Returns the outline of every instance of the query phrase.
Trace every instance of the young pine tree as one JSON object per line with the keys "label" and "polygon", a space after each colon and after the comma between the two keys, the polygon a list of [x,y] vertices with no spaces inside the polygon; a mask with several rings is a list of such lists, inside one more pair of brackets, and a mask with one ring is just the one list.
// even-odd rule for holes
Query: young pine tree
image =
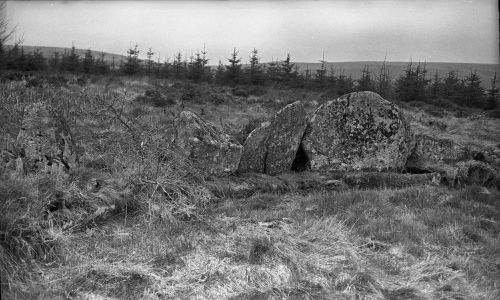
{"label": "young pine tree", "polygon": [[185,69],[184,64],[182,59],[182,55],[179,51],[173,62],[172,69],[173,74],[172,74],[175,79],[183,79],[185,74]]}
{"label": "young pine tree", "polygon": [[245,69],[245,72],[246,82],[256,85],[263,84],[265,80],[264,75],[264,71],[262,66],[260,63],[260,59],[258,55],[258,50],[254,48],[249,59],[249,67]]}
{"label": "young pine tree", "polygon": [[159,72],[159,77],[162,78],[168,78],[171,76],[172,72],[172,65],[169,60],[168,57],[161,65]]}
{"label": "young pine tree", "polygon": [[485,91],[481,84],[481,79],[477,74],[477,70],[470,72],[469,76],[465,77],[463,81],[463,87],[460,94],[460,100],[461,104],[472,107],[485,107]]}
{"label": "young pine tree", "polygon": [[146,63],[146,71],[147,75],[151,75],[153,71],[154,64],[153,57],[155,53],[153,52],[151,46],[148,50],[148,51],[146,54],[147,58]]}
{"label": "young pine tree", "polygon": [[80,67],[80,58],[76,51],[76,49],[74,45],[73,44],[70,51],[68,55],[65,51],[63,58],[63,60],[64,70],[70,72],[74,73],[78,72],[78,71]]}
{"label": "young pine tree", "polygon": [[410,62],[407,67],[404,74],[397,79],[395,88],[396,94],[399,100],[407,102],[416,100],[423,101],[427,100],[426,94],[427,86],[429,82],[426,78],[426,70],[425,65],[421,65],[420,62],[414,69],[412,61]]}
{"label": "young pine tree", "polygon": [[442,85],[443,85],[442,80],[439,75],[438,71],[437,70],[434,74],[433,78],[430,83],[429,88],[429,93],[428,93],[432,99],[436,99],[441,95]]}
{"label": "young pine tree", "polygon": [[371,73],[369,70],[369,66],[365,65],[362,71],[362,73],[361,77],[357,82],[357,91],[375,91],[375,83],[373,79],[372,78]]}
{"label": "young pine tree", "polygon": [[59,71],[60,69],[61,60],[60,57],[59,53],[56,50],[51,58],[50,56],[48,63],[51,70],[55,71]]}
{"label": "young pine tree", "polygon": [[382,64],[379,68],[378,77],[377,75],[375,86],[376,92],[381,96],[386,99],[391,97],[392,92],[392,88],[389,68],[388,67],[386,63],[386,59],[385,58]]}
{"label": "young pine tree", "polygon": [[496,86],[497,84],[497,73],[495,72],[493,77],[492,78],[491,82],[491,86],[487,91],[487,99],[485,109],[492,110],[497,108],[499,104],[499,90]]}
{"label": "young pine tree", "polygon": [[82,68],[84,73],[89,74],[94,72],[94,59],[92,53],[90,49],[88,49],[85,53],[82,63]]}
{"label": "young pine tree", "polygon": [[21,47],[20,51],[13,52],[14,55],[13,56],[12,60],[14,63],[14,67],[13,69],[25,71],[27,70],[27,56],[24,50],[24,47]]}
{"label": "young pine tree", "polygon": [[234,48],[230,58],[228,59],[229,65],[226,65],[226,83],[232,84],[233,85],[238,84],[242,82],[242,69],[241,60],[238,56],[238,51]]}
{"label": "young pine tree", "polygon": [[336,75],[335,69],[333,65],[330,65],[330,69],[327,75],[326,79],[327,85],[330,89],[335,90],[336,90],[337,87],[337,83],[338,79]]}
{"label": "young pine tree", "polygon": [[42,71],[47,69],[47,62],[40,49],[36,48],[34,51],[27,56],[28,66],[27,70],[32,71]]}
{"label": "young pine tree", "polygon": [[295,64],[291,63],[291,57],[290,53],[288,53],[286,59],[282,61],[281,62],[278,66],[279,81],[287,83],[294,81],[297,76],[297,72],[294,71]]}
{"label": "young pine tree", "polygon": [[225,82],[226,75],[225,70],[225,68],[221,61],[219,60],[218,66],[215,72],[215,82],[218,84],[224,84]]}
{"label": "young pine tree", "polygon": [[456,72],[452,71],[450,71],[444,79],[443,82],[441,89],[441,94],[444,98],[452,100],[458,95],[460,88],[460,82],[456,74]]}
{"label": "young pine tree", "polygon": [[105,53],[103,52],[100,53],[100,58],[95,60],[94,61],[94,72],[102,75],[107,74],[110,70],[110,66],[106,63],[105,58]]}
{"label": "young pine tree", "polygon": [[312,78],[311,71],[309,68],[309,67],[308,63],[306,66],[306,70],[305,70],[303,78],[304,82],[304,86],[306,87],[310,87]]}
{"label": "young pine tree", "polygon": [[268,67],[266,71],[266,74],[269,81],[274,82],[278,82],[279,80],[279,66],[278,62],[274,61],[274,59],[272,59],[271,62],[268,63]]}
{"label": "young pine tree", "polygon": [[140,63],[138,57],[138,56],[140,52],[138,49],[138,45],[136,44],[133,48],[129,48],[127,51],[127,59],[125,63],[122,67],[122,70],[124,74],[129,75],[133,75],[139,73],[140,69]]}
{"label": "young pine tree", "polygon": [[316,70],[315,79],[316,82],[319,88],[325,88],[327,85],[327,77],[326,62],[324,58],[324,52],[322,60],[320,60],[321,64],[319,69]]}
{"label": "young pine tree", "polygon": [[211,80],[210,79],[210,71],[207,66],[208,64],[208,60],[206,57],[206,52],[204,49],[203,52],[197,52],[194,57],[190,62],[188,66],[188,78],[196,82],[207,81]]}
{"label": "young pine tree", "polygon": [[344,70],[339,76],[337,80],[336,81],[336,88],[338,95],[342,95],[353,92],[355,89],[354,84],[354,80],[353,80],[351,75],[347,76],[346,76]]}

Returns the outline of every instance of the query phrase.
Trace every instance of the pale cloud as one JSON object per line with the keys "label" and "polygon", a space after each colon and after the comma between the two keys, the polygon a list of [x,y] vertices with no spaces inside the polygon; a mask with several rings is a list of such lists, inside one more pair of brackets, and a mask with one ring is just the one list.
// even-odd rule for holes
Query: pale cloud
{"label": "pale cloud", "polygon": [[212,63],[228,57],[233,47],[237,47],[245,59],[254,47],[260,50],[264,59],[283,58],[289,51],[295,61],[318,61],[324,49],[328,61],[382,60],[387,53],[389,61],[407,61],[411,56],[414,60],[498,63],[498,10],[496,1],[485,0],[473,1],[388,1],[358,0],[353,1],[139,1],[9,2],[7,12],[12,23],[17,25],[19,34],[23,33],[25,45],[70,46],[73,41],[77,47],[119,53],[124,53],[128,47],[137,42],[143,50],[150,47],[165,56],[172,57],[175,52],[180,51],[189,55],[206,45]]}

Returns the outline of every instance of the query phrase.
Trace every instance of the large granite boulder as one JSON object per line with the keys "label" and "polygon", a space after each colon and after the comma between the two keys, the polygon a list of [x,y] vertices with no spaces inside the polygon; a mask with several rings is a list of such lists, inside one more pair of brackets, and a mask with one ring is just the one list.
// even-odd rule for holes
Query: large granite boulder
{"label": "large granite boulder", "polygon": [[291,170],[300,147],[300,143],[307,125],[307,115],[304,106],[299,100],[295,102],[287,105],[279,111],[275,115],[270,122],[262,124],[249,135],[244,144],[244,149],[239,169],[240,172],[246,172],[251,171],[265,173],[272,175]]}
{"label": "large granite boulder", "polygon": [[232,173],[237,170],[240,160],[243,147],[235,140],[228,135],[222,132],[212,124],[203,120],[194,113],[188,111],[184,111],[174,120],[175,130],[174,145],[178,147],[183,153],[187,157],[202,169],[206,174],[217,175],[222,175]]}
{"label": "large granite boulder", "polygon": [[27,106],[24,113],[21,129],[17,137],[16,146],[19,150],[20,154],[24,161],[25,172],[32,170],[40,170],[57,167],[67,170],[77,165],[77,155],[75,150],[75,146],[69,126],[59,118],[57,118],[57,113],[51,111],[49,106],[43,103],[34,103]]}
{"label": "large granite boulder", "polygon": [[382,171],[391,170],[397,171],[403,169],[410,151],[410,144],[412,135],[408,124],[405,120],[403,114],[398,107],[375,93],[371,92],[355,92],[343,96],[322,105],[316,110],[309,123],[302,141],[302,145],[310,164],[311,169],[316,170],[341,171],[360,170]]}

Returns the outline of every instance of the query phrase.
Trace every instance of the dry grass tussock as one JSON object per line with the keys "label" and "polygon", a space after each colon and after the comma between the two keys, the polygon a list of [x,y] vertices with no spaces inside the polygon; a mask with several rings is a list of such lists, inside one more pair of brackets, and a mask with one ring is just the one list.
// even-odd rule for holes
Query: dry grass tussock
{"label": "dry grass tussock", "polygon": [[[498,203],[494,200],[497,195],[484,195],[477,199],[477,187],[453,191],[438,187],[415,187],[396,190],[366,190],[311,194],[307,196],[297,195],[258,194],[246,199],[228,200],[210,205],[200,213],[200,218],[185,219],[177,217],[165,206],[158,202],[150,215],[146,213],[109,219],[105,223],[66,235],[59,243],[63,260],[41,268],[44,274],[37,280],[38,288],[46,297],[107,297],[121,299],[145,299],[196,298],[209,299],[289,298],[329,299],[333,298],[412,299],[457,298],[492,299],[498,297],[499,226]],[[263,200],[268,206],[255,205]]]}
{"label": "dry grass tussock", "polygon": [[[500,195],[498,190],[472,186],[454,190],[438,186],[412,186],[403,188],[332,191],[313,189],[301,194],[289,189],[277,193],[261,190],[236,199],[227,193],[211,193],[203,175],[170,146],[172,119],[183,105],[174,98],[176,104],[164,107],[146,106],[134,100],[153,84],[131,79],[90,84],[84,87],[69,84],[62,88],[26,88],[13,85],[1,85],[2,115],[9,116],[8,126],[2,127],[2,139],[9,134],[14,137],[25,104],[42,100],[59,109],[74,131],[75,139],[81,144],[80,167],[67,172],[39,170],[22,178],[5,169],[0,170],[0,211],[7,212],[0,220],[0,271],[2,275],[2,297],[10,299],[299,299],[498,299],[500,295]],[[229,101],[205,109],[205,116],[216,124],[219,117],[246,110],[246,120],[234,116],[217,126],[243,129],[251,119],[261,120],[269,113],[254,108],[264,106],[264,100],[254,99],[254,104]],[[204,105],[186,100],[185,108],[198,112]],[[169,94],[168,85],[155,87],[168,97],[183,94],[176,91]],[[283,91],[271,92],[282,96]]]}

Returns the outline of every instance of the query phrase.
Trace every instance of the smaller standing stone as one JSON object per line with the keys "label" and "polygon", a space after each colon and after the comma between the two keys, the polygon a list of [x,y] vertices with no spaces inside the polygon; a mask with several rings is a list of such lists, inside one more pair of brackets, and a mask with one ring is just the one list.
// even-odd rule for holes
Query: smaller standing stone
{"label": "smaller standing stone", "polygon": [[265,173],[273,175],[283,172],[291,170],[292,165],[298,150],[307,125],[307,114],[303,105],[299,100],[284,107],[276,114],[271,122],[267,143],[267,152]]}
{"label": "smaller standing stone", "polygon": [[267,152],[267,141],[269,133],[270,122],[264,122],[250,133],[244,143],[242,155],[238,171],[243,173],[247,172],[251,172],[264,173],[265,169],[265,164]]}
{"label": "smaller standing stone", "polygon": [[307,115],[303,105],[299,100],[295,102],[287,105],[277,112],[270,122],[261,123],[261,126],[252,131],[245,141],[243,153],[239,168],[239,172],[256,172],[274,175],[286,171],[290,171],[299,149],[301,140],[307,125]]}
{"label": "smaller standing stone", "polygon": [[33,169],[44,169],[49,166],[53,167],[55,165],[67,169],[75,167],[77,163],[77,156],[75,150],[75,146],[70,129],[53,115],[47,105],[43,103],[35,103],[26,107],[21,129],[17,137],[16,146],[20,149],[25,160],[24,168]]}
{"label": "smaller standing stone", "polygon": [[208,174],[215,175],[222,175],[232,173],[237,170],[240,160],[243,147],[234,139],[219,130],[212,124],[205,121],[195,114],[189,111],[184,111],[174,120],[175,128],[175,134],[174,143],[178,148],[182,150],[184,155],[190,159]]}

